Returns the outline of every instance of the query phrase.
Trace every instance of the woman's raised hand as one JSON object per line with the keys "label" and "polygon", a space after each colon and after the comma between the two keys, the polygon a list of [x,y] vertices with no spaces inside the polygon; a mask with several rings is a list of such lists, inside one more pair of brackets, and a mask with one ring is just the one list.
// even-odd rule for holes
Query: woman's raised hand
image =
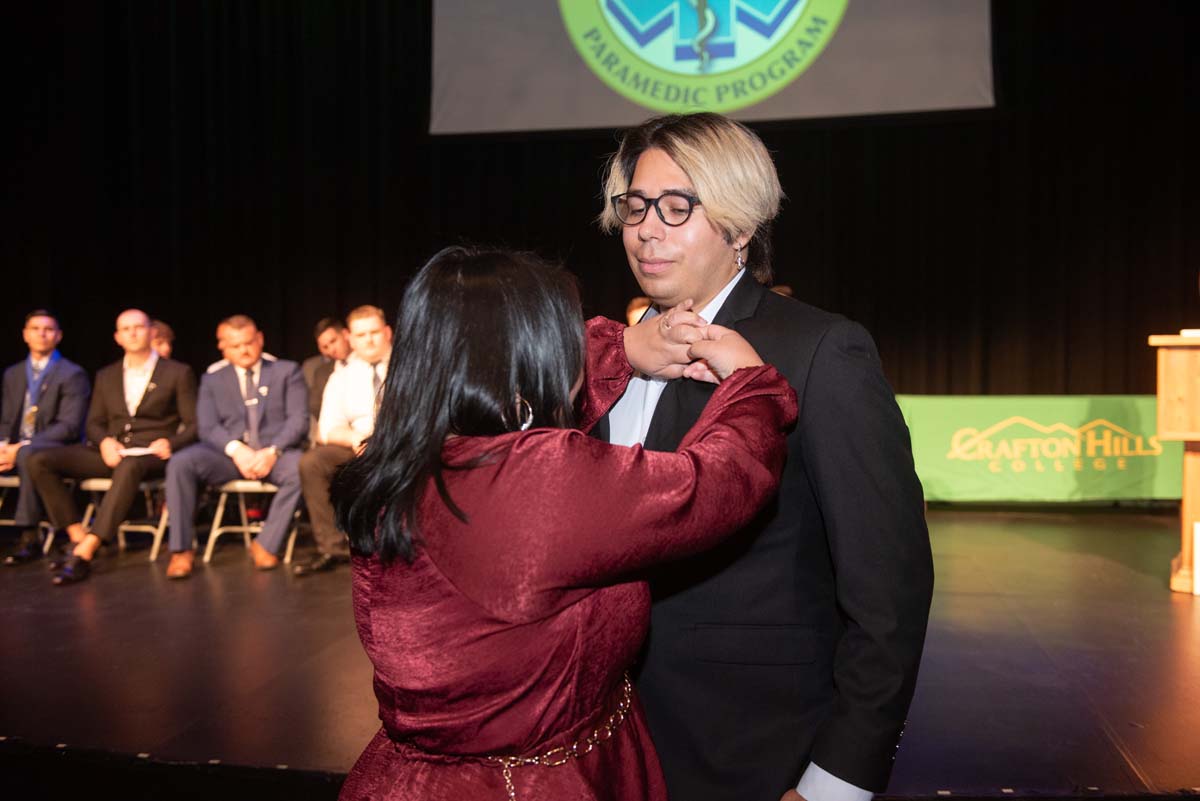
{"label": "woman's raised hand", "polygon": [[735,370],[746,367],[762,366],[763,362],[758,353],[746,339],[732,329],[710,324],[704,330],[704,338],[694,341],[689,348],[689,356],[693,361],[682,372],[682,376],[695,380],[717,383],[728,378]]}
{"label": "woman's raised hand", "polygon": [[665,379],[672,379],[682,377],[693,357],[689,355],[689,346],[704,338],[708,323],[692,310],[693,301],[689,299],[663,313],[644,319],[636,325],[625,328],[624,339],[627,360],[634,369],[645,375]]}

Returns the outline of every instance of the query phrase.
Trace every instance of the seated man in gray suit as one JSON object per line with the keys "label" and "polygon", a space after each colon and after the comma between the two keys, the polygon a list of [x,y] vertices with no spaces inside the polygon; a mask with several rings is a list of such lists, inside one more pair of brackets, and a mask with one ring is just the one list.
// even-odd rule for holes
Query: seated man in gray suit
{"label": "seated man in gray suit", "polygon": [[21,538],[15,550],[4,558],[4,564],[13,566],[34,560],[42,554],[38,526],[44,515],[43,508],[27,469],[27,461],[30,455],[40,449],[74,443],[80,440],[88,406],[90,383],[85,370],[58,354],[57,347],[63,336],[56,316],[41,308],[26,315],[23,336],[30,353],[25,360],[10,367],[4,372],[2,408],[0,412],[0,472],[16,471],[20,484],[14,518],[15,526],[22,530]]}
{"label": "seated man in gray suit", "polygon": [[193,572],[194,517],[199,484],[218,485],[237,479],[262,480],[278,486],[262,531],[250,547],[256,568],[267,571],[279,565],[278,553],[302,493],[298,468],[303,443],[308,431],[307,389],[299,367],[294,361],[264,359],[263,336],[252,319],[244,315],[234,315],[221,322],[221,349],[227,365],[203,375],[196,409],[200,442],[174,455],[167,470],[167,501],[170,512],[169,548],[173,553],[166,572],[169,578],[184,579]]}

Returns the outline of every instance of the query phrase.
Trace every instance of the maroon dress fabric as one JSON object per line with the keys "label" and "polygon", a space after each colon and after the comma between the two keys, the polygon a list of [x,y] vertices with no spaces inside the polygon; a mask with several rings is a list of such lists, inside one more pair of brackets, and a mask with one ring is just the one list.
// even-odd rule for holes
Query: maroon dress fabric
{"label": "maroon dress fabric", "polygon": [[[776,489],[784,455],[783,433],[796,419],[795,395],[773,367],[739,370],[716,390],[704,414],[675,454],[607,445],[575,429],[536,429],[487,438],[462,437],[449,440],[444,451],[449,495],[469,519],[463,523],[430,488],[419,509],[420,536],[414,561],[383,564],[376,558],[353,558],[354,613],[360,638],[375,668],[374,686],[383,725],[359,759],[343,787],[341,799],[508,799],[503,771],[491,756],[534,756],[583,739],[613,712],[647,628],[650,600],[646,584],[635,577],[641,568],[705,549],[745,524]],[[666,801],[666,789],[636,696],[625,720],[587,754],[557,766],[523,765],[511,768],[513,788],[518,799]],[[600,319],[588,323],[588,377],[581,423],[588,428],[622,395],[629,378],[620,324]]]}

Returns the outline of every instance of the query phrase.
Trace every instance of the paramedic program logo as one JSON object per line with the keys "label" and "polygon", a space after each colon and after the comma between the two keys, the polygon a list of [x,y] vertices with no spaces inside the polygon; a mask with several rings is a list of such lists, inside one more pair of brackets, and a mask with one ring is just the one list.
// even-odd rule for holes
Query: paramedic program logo
{"label": "paramedic program logo", "polygon": [[848,0],[560,0],[560,9],[571,40],[591,70],[612,89],[633,102],[658,111],[675,112],[705,110],[726,112],[752,105],[783,89],[811,66],[835,32]]}

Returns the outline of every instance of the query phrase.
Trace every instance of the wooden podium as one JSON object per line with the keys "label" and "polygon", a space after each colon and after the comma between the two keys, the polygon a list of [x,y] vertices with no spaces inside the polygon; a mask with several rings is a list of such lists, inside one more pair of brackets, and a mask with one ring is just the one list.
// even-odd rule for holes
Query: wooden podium
{"label": "wooden podium", "polygon": [[1157,433],[1161,440],[1184,441],[1184,454],[1181,517],[1181,551],[1171,564],[1170,589],[1177,592],[1194,593],[1196,525],[1200,523],[1200,337],[1172,335],[1154,335],[1149,337],[1149,345],[1157,349]]}

